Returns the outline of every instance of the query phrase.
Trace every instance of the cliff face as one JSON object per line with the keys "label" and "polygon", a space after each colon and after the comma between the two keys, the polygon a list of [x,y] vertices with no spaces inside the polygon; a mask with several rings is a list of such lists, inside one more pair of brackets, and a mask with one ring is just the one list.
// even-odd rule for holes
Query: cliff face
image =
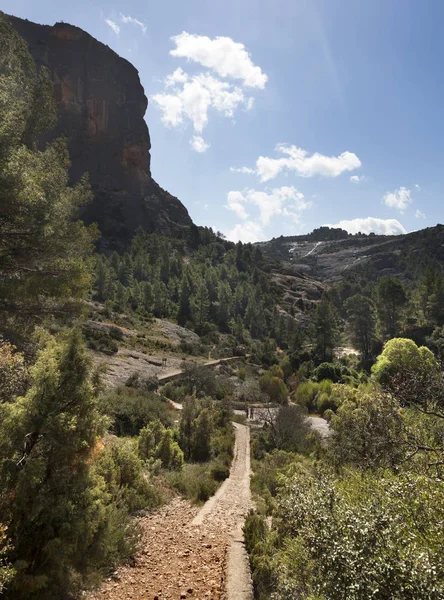
{"label": "cliff face", "polygon": [[88,172],[95,199],[84,211],[83,217],[86,223],[97,222],[105,239],[112,244],[125,243],[138,227],[164,233],[174,233],[192,223],[186,209],[179,200],[161,188],[151,177],[150,164],[150,141],[148,129],[143,117],[147,107],[147,100],[136,69],[126,60],[79,28],[61,22],[47,27],[11,16],[11,23],[25,40],[36,63],[48,67],[53,79],[58,113],[58,124],[48,139],[63,135],[67,136],[72,164],[70,175],[73,182],[77,182],[84,172]]}

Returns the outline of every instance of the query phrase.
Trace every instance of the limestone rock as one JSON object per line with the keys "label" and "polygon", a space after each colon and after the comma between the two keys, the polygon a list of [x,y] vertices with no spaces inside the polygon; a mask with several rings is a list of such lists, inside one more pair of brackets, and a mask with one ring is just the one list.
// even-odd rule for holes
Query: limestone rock
{"label": "limestone rock", "polygon": [[179,200],[161,188],[152,178],[150,168],[150,136],[144,117],[148,102],[135,67],[108,47],[78,27],[59,22],[52,26],[41,25],[10,16],[12,24],[25,40],[36,63],[48,67],[54,83],[59,124],[42,140],[42,144],[62,134],[67,137],[72,165],[70,173],[72,182],[77,182],[84,173],[88,173],[95,198],[84,210],[83,217],[86,223],[98,222],[106,246],[124,246],[137,228],[164,233],[176,233],[192,223],[187,211]]}

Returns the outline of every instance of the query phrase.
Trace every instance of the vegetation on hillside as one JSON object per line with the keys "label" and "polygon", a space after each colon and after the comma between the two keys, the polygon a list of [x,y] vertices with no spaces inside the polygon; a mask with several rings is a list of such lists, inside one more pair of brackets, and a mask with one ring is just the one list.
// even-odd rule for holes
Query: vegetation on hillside
{"label": "vegetation on hillside", "polygon": [[[254,473],[252,484],[259,508],[247,518],[245,532],[257,598],[338,600],[443,598],[444,592],[443,532],[444,424],[444,281],[437,233],[432,231],[434,253],[427,253],[426,234],[415,233],[416,253],[410,262],[396,262],[403,276],[375,272],[371,266],[347,273],[312,304],[293,305],[273,279],[270,266],[258,246],[230,243],[209,229],[192,226],[174,238],[138,231],[125,253],[95,254],[93,242],[100,232],[80,222],[77,211],[91,196],[86,179],[73,188],[68,180],[69,159],[64,139],[39,147],[40,134],[54,125],[55,113],[49,74],[34,64],[25,45],[0,12],[0,591],[6,599],[74,598],[136,552],[138,513],[158,505],[176,491],[198,503],[207,500],[229,473],[233,450],[232,407],[244,409],[256,424],[252,447]],[[178,350],[184,354],[244,356],[243,361],[211,372],[192,364],[184,364],[181,378],[165,385],[129,373],[125,386],[103,390],[100,371],[92,367],[91,352],[117,353],[124,331],[110,323],[95,330],[85,324],[82,313],[94,301],[105,319],[131,318],[138,324],[165,318],[196,333],[200,342],[182,340]],[[310,241],[351,241],[344,231],[320,227],[309,237]],[[308,414],[324,415],[332,434],[325,440],[311,430]],[[179,420],[172,417],[171,401],[183,405]]]}

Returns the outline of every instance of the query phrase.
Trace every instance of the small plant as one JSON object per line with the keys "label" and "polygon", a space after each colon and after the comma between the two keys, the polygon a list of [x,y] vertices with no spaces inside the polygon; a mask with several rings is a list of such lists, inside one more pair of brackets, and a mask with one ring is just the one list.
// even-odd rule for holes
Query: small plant
{"label": "small plant", "polygon": [[216,463],[211,469],[211,476],[215,481],[220,482],[221,482],[228,478],[230,473],[230,470],[228,466],[224,464]]}

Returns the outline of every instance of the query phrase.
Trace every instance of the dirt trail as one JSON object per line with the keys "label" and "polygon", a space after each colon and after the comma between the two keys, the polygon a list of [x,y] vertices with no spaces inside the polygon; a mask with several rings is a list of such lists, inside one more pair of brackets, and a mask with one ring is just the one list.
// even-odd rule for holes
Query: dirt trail
{"label": "dirt trail", "polygon": [[236,431],[235,451],[230,476],[222,485],[216,494],[199,510],[187,501],[177,499],[150,515],[140,519],[142,534],[141,548],[132,565],[122,567],[93,594],[89,596],[89,600],[172,600],[186,598],[197,600],[250,600],[252,596],[247,562],[241,541],[244,516],[251,505],[249,481],[250,471],[249,440],[249,428],[235,423]]}

